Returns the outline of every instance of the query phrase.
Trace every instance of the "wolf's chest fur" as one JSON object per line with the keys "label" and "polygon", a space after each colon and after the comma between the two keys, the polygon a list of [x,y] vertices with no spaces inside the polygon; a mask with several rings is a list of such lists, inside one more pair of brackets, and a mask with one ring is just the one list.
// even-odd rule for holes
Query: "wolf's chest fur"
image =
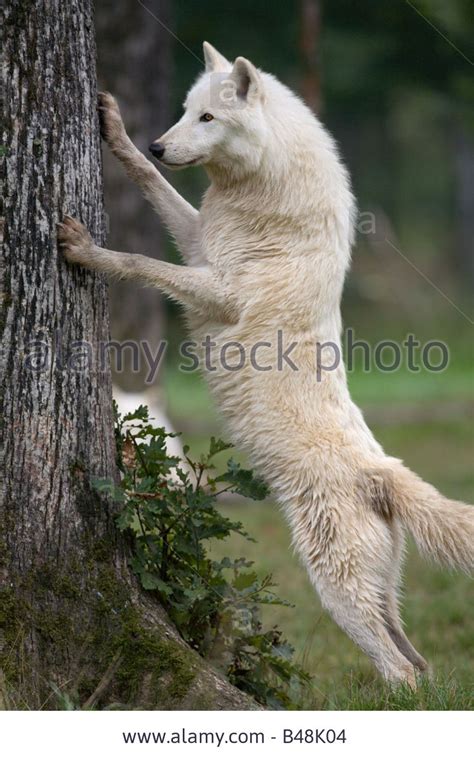
{"label": "wolf's chest fur", "polygon": [[[188,313],[188,324],[200,354],[200,362],[214,398],[234,442],[248,451],[252,460],[265,475],[275,477],[281,452],[281,440],[290,440],[295,454],[294,469],[305,470],[304,456],[312,446],[320,450],[327,445],[328,418],[345,420],[338,425],[347,424],[349,402],[343,363],[321,381],[317,379],[317,345],[329,341],[339,346],[340,320],[338,304],[333,297],[328,297],[324,268],[313,256],[301,254],[298,248],[301,232],[296,228],[292,233],[290,217],[285,220],[289,228],[276,236],[254,212],[249,223],[231,211],[218,203],[214,206],[208,203],[202,218],[202,240],[203,250],[227,297],[237,302],[238,320],[231,324],[221,323]],[[333,251],[334,280],[343,280],[343,268],[338,259],[337,251]],[[329,399],[334,400],[332,411],[323,413]],[[289,464],[286,459],[282,466],[282,477]],[[274,249],[270,254],[269,236]],[[267,255],[257,254],[262,250],[268,251]]]}

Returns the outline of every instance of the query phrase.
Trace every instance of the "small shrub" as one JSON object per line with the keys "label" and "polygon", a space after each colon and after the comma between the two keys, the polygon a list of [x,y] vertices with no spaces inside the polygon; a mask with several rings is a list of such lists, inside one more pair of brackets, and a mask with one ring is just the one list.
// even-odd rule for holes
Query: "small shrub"
{"label": "small shrub", "polygon": [[261,480],[230,458],[224,473],[216,474],[214,456],[232,447],[219,440],[211,439],[209,452],[195,462],[188,456],[189,448],[184,448],[185,462],[168,454],[166,444],[169,433],[150,424],[147,407],[140,406],[137,411],[122,418],[117,414],[116,435],[119,467],[122,477],[119,487],[104,481],[95,482],[96,488],[107,491],[124,506],[117,519],[119,528],[132,533],[134,549],[131,564],[143,587],[157,596],[184,639],[204,657],[219,666],[234,685],[252,695],[261,703],[273,708],[296,709],[298,696],[310,677],[293,662],[293,650],[277,628],[264,630],[261,620],[261,604],[289,604],[276,597],[271,577],[258,578],[250,562],[243,558],[214,560],[208,556],[210,539],[224,540],[234,531],[249,538],[240,522],[229,521],[217,508],[217,498],[223,491],[259,500],[267,496],[267,487]]}

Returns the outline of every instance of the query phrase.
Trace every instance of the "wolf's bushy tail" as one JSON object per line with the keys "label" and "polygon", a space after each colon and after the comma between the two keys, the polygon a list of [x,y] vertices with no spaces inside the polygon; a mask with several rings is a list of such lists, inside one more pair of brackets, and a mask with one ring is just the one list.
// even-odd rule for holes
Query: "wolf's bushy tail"
{"label": "wolf's bushy tail", "polygon": [[474,506],[448,499],[397,460],[391,460],[384,477],[384,492],[388,511],[397,516],[412,535],[420,551],[427,556],[444,565],[459,568],[470,574],[474,571]]}

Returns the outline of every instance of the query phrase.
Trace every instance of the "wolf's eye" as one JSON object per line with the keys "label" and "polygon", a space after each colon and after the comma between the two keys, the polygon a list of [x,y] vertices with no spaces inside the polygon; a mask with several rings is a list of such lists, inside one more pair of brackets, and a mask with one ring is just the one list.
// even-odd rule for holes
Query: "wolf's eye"
{"label": "wolf's eye", "polygon": [[200,121],[205,122],[209,122],[214,119],[214,116],[212,114],[208,113],[204,113],[200,118]]}

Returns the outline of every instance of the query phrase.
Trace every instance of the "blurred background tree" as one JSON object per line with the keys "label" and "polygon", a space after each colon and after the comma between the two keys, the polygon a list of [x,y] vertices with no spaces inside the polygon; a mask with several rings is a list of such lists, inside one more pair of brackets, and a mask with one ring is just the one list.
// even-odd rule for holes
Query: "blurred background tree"
{"label": "blurred background tree", "polygon": [[[96,4],[96,28],[98,55],[98,75],[100,88],[114,93],[118,100],[130,135],[139,149],[146,153],[150,142],[165,130],[170,121],[170,92],[172,77],[172,37],[163,24],[169,25],[170,5],[169,0],[147,0],[147,9],[136,2],[113,2],[109,0],[98,0]],[[104,150],[105,201],[107,212],[109,246],[114,250],[141,252],[156,258],[163,258],[165,237],[155,214],[109,151]],[[144,288],[132,283],[113,282],[110,286],[110,303],[113,338],[117,340],[147,340],[153,345],[163,336],[165,328],[165,312],[161,295],[158,291]],[[132,371],[132,351],[123,351],[124,371],[118,372],[112,361],[114,384],[126,391],[137,391],[143,388],[146,372],[143,366],[136,372]]]}

